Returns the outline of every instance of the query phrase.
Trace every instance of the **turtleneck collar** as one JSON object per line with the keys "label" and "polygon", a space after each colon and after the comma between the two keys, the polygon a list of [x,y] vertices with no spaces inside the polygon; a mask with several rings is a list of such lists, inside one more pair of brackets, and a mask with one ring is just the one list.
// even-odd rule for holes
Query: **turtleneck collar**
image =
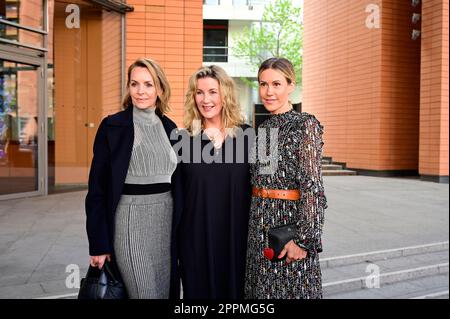
{"label": "turtleneck collar", "polygon": [[155,112],[156,108],[155,106],[144,109],[137,108],[136,106],[133,106],[133,120],[141,122],[150,123],[157,121],[157,116]]}

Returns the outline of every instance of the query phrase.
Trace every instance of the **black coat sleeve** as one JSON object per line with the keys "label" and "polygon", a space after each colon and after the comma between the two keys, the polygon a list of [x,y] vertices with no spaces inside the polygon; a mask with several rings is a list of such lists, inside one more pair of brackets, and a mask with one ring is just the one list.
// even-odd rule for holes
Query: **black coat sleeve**
{"label": "black coat sleeve", "polygon": [[[181,281],[178,263],[179,255],[179,231],[178,227],[182,216],[183,199],[181,167],[181,163],[179,161],[177,167],[172,176],[172,191],[174,206],[172,223],[171,246],[171,257],[172,263],[171,268],[171,272],[170,299],[180,299],[180,281]],[[176,137],[171,139],[171,144],[173,145],[181,141],[181,136],[175,133]],[[181,158],[181,149],[177,154],[178,162]],[[172,129],[178,131],[176,126],[174,123]]]}
{"label": "black coat sleeve", "polygon": [[93,157],[89,176],[88,191],[85,202],[86,218],[86,227],[89,244],[89,255],[94,256],[112,253],[112,244],[110,243],[107,222],[107,216],[109,208],[109,199],[110,195],[108,191],[111,177],[110,158],[110,151],[108,145],[106,133],[106,122],[107,118],[105,118],[100,125],[95,138],[93,149],[94,156]]}

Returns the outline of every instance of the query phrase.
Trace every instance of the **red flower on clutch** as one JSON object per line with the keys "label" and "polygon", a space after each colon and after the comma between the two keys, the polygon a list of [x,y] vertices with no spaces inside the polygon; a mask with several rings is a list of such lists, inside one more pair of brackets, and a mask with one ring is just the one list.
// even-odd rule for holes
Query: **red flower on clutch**
{"label": "red flower on clutch", "polygon": [[271,261],[274,256],[274,250],[271,248],[264,248],[264,251],[263,251],[265,258],[269,259],[269,261],[270,259]]}

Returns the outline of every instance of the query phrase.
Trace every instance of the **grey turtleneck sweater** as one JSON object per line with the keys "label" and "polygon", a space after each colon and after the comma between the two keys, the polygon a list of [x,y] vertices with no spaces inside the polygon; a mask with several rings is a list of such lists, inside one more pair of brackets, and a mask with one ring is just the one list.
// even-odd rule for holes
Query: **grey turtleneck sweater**
{"label": "grey turtleneck sweater", "polygon": [[143,110],[133,106],[134,141],[131,158],[126,178],[125,183],[130,184],[144,184],[167,183],[171,183],[171,177],[176,168],[177,162],[177,158],[168,138],[161,121],[155,112],[155,107],[148,108]]}

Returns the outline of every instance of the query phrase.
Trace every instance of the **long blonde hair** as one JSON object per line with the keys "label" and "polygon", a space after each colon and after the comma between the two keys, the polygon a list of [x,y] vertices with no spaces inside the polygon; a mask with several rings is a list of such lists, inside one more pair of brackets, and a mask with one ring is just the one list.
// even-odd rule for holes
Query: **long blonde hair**
{"label": "long blonde hair", "polygon": [[157,93],[156,110],[161,114],[165,114],[170,111],[169,100],[171,95],[171,91],[169,83],[165,74],[163,70],[159,64],[153,60],[149,58],[138,58],[134,63],[129,66],[128,71],[128,75],[126,88],[126,92],[122,102],[122,105],[125,110],[128,107],[132,104],[129,88],[131,77],[131,73],[134,69],[138,67],[142,67],[147,69],[151,75],[155,84]]}
{"label": "long blonde hair", "polygon": [[193,135],[198,135],[202,129],[202,125],[198,125],[197,123],[202,123],[202,117],[196,106],[195,97],[197,89],[197,80],[203,78],[211,78],[218,81],[220,94],[222,98],[222,127],[232,132],[229,133],[233,135],[238,126],[244,123],[244,118],[241,112],[241,108],[237,99],[236,89],[235,84],[232,78],[228,76],[226,72],[220,67],[216,65],[212,65],[210,66],[205,66],[200,68],[190,77],[185,101],[184,125],[189,132]]}

